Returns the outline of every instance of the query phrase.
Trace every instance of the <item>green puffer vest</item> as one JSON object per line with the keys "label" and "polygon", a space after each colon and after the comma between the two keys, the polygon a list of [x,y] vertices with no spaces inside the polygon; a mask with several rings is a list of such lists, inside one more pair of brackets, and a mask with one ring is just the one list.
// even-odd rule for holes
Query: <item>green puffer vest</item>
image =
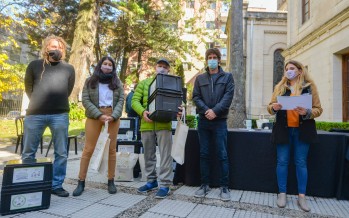
{"label": "green puffer vest", "polygon": [[150,123],[144,121],[143,116],[143,112],[147,110],[148,104],[148,92],[150,84],[153,81],[154,77],[149,78],[142,81],[138,84],[132,99],[132,107],[135,112],[141,117],[141,122],[140,131],[162,130],[171,130],[171,122],[161,123],[163,122],[158,122],[154,121]]}

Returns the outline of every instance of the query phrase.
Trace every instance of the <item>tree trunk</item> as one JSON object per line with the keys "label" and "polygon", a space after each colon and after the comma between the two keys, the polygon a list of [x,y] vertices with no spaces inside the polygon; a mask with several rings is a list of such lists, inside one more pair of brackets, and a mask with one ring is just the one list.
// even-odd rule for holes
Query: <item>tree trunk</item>
{"label": "tree trunk", "polygon": [[230,109],[228,119],[228,128],[239,128],[244,127],[243,121],[246,119],[245,84],[246,79],[245,68],[243,53],[243,0],[231,0],[232,10],[230,10],[231,15],[230,38],[230,60],[229,71],[233,73],[235,84],[235,88],[234,97]]}
{"label": "tree trunk", "polygon": [[70,97],[71,100],[76,101],[78,100],[78,97],[81,92],[87,75],[91,64],[94,60],[93,48],[94,48],[96,32],[99,18],[99,0],[81,0],[80,2],[79,9],[72,47],[71,56],[70,55],[69,63],[73,65],[75,69],[76,76],[75,85],[72,93]]}
{"label": "tree trunk", "polygon": [[100,43],[99,33],[96,33],[96,37],[95,50],[95,54],[96,60],[100,60],[102,58],[101,55],[102,55]]}
{"label": "tree trunk", "polygon": [[130,51],[126,48],[124,48],[124,50],[122,60],[120,72],[120,79],[123,84],[125,84],[126,75],[128,63]]}

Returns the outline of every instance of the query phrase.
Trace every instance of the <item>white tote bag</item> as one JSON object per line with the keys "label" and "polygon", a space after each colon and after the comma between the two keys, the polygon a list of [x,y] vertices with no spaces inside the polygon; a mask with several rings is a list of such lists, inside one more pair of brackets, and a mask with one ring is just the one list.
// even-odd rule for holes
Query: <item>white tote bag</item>
{"label": "white tote bag", "polygon": [[181,119],[178,119],[174,137],[173,136],[173,141],[172,146],[171,155],[176,162],[182,165],[184,163],[185,157],[185,146],[188,132],[189,128],[186,124],[185,121],[185,111],[184,107],[183,107]]}
{"label": "white tote bag", "polygon": [[133,175],[133,170],[137,162],[138,158],[138,154],[134,153],[124,152],[117,152],[116,155],[116,164],[115,177],[115,181],[132,181],[134,180]]}
{"label": "white tote bag", "polygon": [[145,166],[144,153],[140,153],[139,155],[139,159],[138,159],[141,171],[141,173],[142,177],[141,177],[140,181],[145,182],[147,181],[147,178],[145,174]]}
{"label": "white tote bag", "polygon": [[104,128],[101,132],[98,138],[93,154],[90,160],[90,164],[89,168],[93,170],[98,171],[99,170],[103,155],[105,148],[108,142],[109,137],[108,128],[108,122],[105,122],[105,124]]}
{"label": "white tote bag", "polygon": [[109,152],[110,141],[109,137],[105,146],[101,161],[100,168],[99,166],[98,172],[103,175],[106,175],[107,177],[108,169]]}

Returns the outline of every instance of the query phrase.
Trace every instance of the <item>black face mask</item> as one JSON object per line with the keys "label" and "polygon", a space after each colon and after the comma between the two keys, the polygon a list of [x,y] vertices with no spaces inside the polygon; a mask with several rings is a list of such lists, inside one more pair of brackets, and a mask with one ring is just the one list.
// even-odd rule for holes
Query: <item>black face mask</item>
{"label": "black face mask", "polygon": [[51,50],[47,52],[49,53],[48,54],[53,60],[57,61],[61,60],[62,56],[62,55],[61,51],[57,50]]}

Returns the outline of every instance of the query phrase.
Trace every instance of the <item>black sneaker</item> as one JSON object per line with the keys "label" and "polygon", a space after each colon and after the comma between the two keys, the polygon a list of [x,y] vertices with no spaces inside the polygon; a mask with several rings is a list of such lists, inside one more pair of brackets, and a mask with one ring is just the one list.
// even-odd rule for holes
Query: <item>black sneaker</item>
{"label": "black sneaker", "polygon": [[69,192],[68,192],[62,188],[58,188],[58,189],[51,190],[51,194],[58,195],[56,196],[63,197],[67,197],[69,196]]}

